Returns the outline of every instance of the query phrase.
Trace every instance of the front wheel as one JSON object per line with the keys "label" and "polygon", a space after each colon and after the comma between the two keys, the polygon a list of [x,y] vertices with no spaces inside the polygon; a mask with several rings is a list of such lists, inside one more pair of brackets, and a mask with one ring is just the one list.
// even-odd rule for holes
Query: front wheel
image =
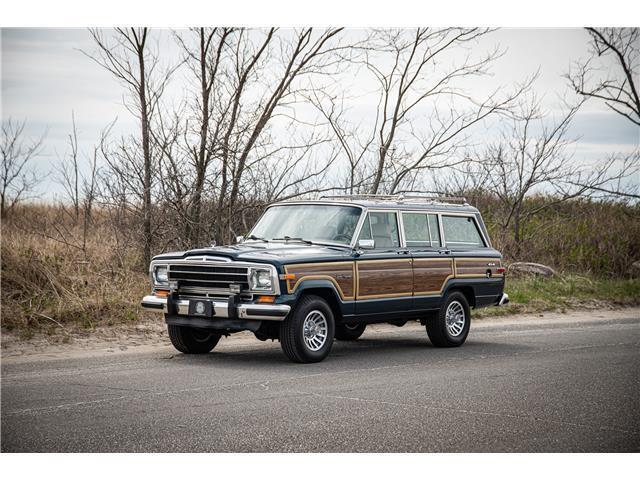
{"label": "front wheel", "polygon": [[335,326],[333,312],[325,300],[320,297],[310,295],[301,298],[295,308],[287,317],[280,327],[279,337],[282,349],[286,356],[292,361],[300,363],[310,363],[322,361],[330,352],[335,334]]}
{"label": "front wheel", "polygon": [[187,354],[199,354],[210,353],[217,344],[222,335],[217,334],[201,329],[182,326],[168,325],[168,333],[171,341],[175,348],[181,352]]}
{"label": "front wheel", "polygon": [[336,328],[335,339],[342,341],[353,341],[358,339],[364,332],[366,328],[366,323],[360,323],[358,324],[347,324],[337,325]]}
{"label": "front wheel", "polygon": [[460,292],[454,291],[447,295],[438,313],[429,319],[426,324],[426,329],[430,340],[434,346],[441,347],[456,347],[462,345],[465,341],[469,332],[470,324],[470,309],[466,297]]}

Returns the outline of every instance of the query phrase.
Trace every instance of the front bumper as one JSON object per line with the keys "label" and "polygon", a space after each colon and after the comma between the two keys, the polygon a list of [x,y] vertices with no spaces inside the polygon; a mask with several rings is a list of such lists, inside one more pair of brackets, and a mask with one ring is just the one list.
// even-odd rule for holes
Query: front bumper
{"label": "front bumper", "polygon": [[[282,321],[286,318],[291,308],[289,305],[255,304],[249,304],[235,303],[231,300],[217,300],[202,299],[211,303],[213,310],[213,318],[257,320]],[[180,299],[172,301],[172,305],[169,305],[169,297],[160,297],[153,295],[148,295],[143,298],[141,305],[144,309],[169,314],[183,316],[189,316],[189,305],[192,300],[184,299]],[[190,316],[201,317],[197,315]]]}

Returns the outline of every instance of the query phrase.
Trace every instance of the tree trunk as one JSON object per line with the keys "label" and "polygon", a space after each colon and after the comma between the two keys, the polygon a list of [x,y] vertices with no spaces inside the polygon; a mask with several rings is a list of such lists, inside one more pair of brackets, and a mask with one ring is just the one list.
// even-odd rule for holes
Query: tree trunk
{"label": "tree trunk", "polygon": [[[139,64],[140,79],[138,91],[140,104],[142,138],[144,162],[143,205],[143,260],[145,265],[149,265],[151,258],[151,231],[152,215],[151,210],[152,206],[151,201],[151,158],[149,134],[149,115],[146,94],[145,60],[144,57],[144,42],[137,51]],[[146,30],[143,35],[146,37]]]}

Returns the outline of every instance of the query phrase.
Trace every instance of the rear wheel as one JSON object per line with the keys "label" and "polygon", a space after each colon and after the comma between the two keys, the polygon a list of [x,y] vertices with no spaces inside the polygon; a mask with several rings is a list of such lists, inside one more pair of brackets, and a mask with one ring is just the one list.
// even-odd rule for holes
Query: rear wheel
{"label": "rear wheel", "polygon": [[309,363],[322,361],[330,352],[335,334],[335,326],[333,312],[325,300],[320,297],[310,295],[301,298],[293,311],[280,326],[279,338],[283,352],[290,360],[300,363]]}
{"label": "rear wheel", "polygon": [[221,335],[206,330],[182,326],[168,325],[168,333],[171,341],[175,348],[181,352],[188,354],[202,354],[210,352],[217,344],[220,339]]}
{"label": "rear wheel", "polygon": [[366,328],[366,324],[362,323],[355,324],[346,324],[336,325],[336,329],[335,338],[341,341],[353,341],[358,339],[364,332]]}
{"label": "rear wheel", "polygon": [[469,332],[470,324],[470,308],[465,296],[460,292],[454,291],[447,295],[437,315],[430,317],[426,324],[427,333],[432,344],[438,347],[457,347],[464,343]]}

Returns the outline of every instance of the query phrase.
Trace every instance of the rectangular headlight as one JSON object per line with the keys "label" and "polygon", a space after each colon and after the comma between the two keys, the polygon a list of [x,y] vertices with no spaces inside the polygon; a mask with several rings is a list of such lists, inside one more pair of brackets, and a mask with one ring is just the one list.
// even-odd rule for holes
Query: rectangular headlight
{"label": "rectangular headlight", "polygon": [[168,267],[169,266],[165,265],[154,266],[154,279],[155,283],[160,284],[168,284]]}
{"label": "rectangular headlight", "polygon": [[262,291],[269,292],[273,291],[273,284],[272,273],[270,269],[251,267],[249,273],[249,284],[250,290],[257,291]]}

